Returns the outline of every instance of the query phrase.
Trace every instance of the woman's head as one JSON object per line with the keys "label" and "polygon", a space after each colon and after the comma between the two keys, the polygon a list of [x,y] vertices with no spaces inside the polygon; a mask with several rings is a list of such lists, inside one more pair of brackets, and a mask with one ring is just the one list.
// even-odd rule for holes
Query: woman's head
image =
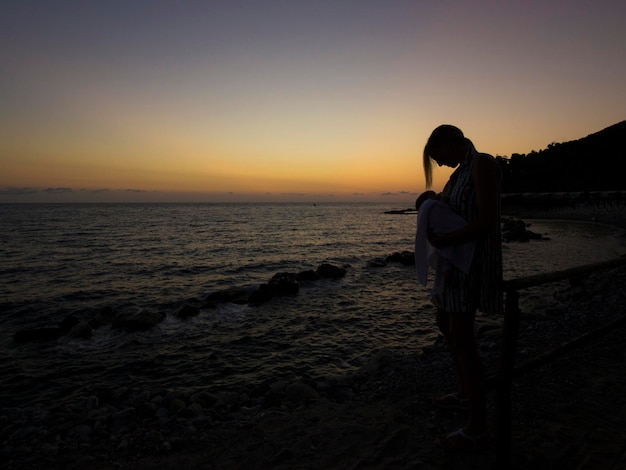
{"label": "woman's head", "polygon": [[415,205],[416,210],[420,211],[419,210],[421,206],[426,200],[436,198],[438,194],[431,190],[423,192],[416,200]]}
{"label": "woman's head", "polygon": [[460,163],[462,158],[467,150],[468,144],[473,147],[471,141],[465,137],[462,130],[452,125],[444,124],[436,128],[431,134],[425,146],[423,154],[423,164],[427,189],[432,185],[432,162],[434,161],[441,165],[454,167]]}

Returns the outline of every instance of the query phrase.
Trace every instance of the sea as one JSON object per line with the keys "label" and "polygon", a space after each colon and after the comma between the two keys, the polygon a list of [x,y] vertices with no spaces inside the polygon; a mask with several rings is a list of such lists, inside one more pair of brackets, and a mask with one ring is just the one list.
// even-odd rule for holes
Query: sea
{"label": "sea", "polygon": [[[220,391],[282,380],[336,376],[353,373],[380,349],[417,355],[437,338],[437,332],[428,287],[417,283],[414,267],[395,262],[379,263],[394,252],[413,251],[416,213],[388,213],[405,208],[376,203],[289,203],[142,204],[0,204],[0,399],[4,408],[73,401],[104,388],[163,389]],[[617,227],[581,221],[527,220],[530,229],[545,239],[503,244],[505,280],[616,258],[626,252],[617,235],[624,232]],[[200,305],[209,294],[235,287],[251,289],[269,281],[276,273],[296,273],[317,268],[323,262],[347,268],[345,278],[302,282],[297,295],[275,298],[259,306],[224,302],[201,310],[198,316],[182,319],[173,314],[184,304]],[[105,306],[120,314],[151,310],[166,313],[165,320],[150,330],[131,333],[106,326],[94,330],[91,338],[18,343],[13,340],[17,331],[58,325],[69,314],[86,324]]]}

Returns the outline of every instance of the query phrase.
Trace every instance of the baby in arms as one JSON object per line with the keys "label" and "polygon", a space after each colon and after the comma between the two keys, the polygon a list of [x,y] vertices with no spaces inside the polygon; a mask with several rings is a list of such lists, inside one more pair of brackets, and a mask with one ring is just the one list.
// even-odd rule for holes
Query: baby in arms
{"label": "baby in arms", "polygon": [[415,262],[418,280],[423,285],[427,285],[428,270],[429,266],[435,269],[435,280],[432,290],[433,299],[437,299],[441,286],[441,280],[445,272],[453,265],[467,273],[470,269],[475,247],[475,242],[469,242],[458,245],[451,245],[438,249],[432,246],[428,240],[428,232],[431,231],[437,234],[441,235],[458,230],[468,224],[465,220],[453,211],[448,204],[440,200],[438,195],[433,191],[425,191],[416,199],[416,208],[418,212],[415,242]]}

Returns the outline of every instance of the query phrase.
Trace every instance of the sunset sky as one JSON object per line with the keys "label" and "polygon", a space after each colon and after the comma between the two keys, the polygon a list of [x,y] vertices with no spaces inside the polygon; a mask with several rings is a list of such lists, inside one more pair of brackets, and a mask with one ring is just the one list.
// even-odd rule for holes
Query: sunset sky
{"label": "sunset sky", "polygon": [[[481,151],[501,156],[543,149],[550,143],[575,140],[626,119],[626,4],[623,0],[523,1],[320,0],[92,1],[7,0],[0,3],[0,202],[197,201],[370,201],[409,206],[424,188],[420,154],[431,129],[444,122],[460,126]],[[450,171],[436,170],[434,187],[440,189]]]}

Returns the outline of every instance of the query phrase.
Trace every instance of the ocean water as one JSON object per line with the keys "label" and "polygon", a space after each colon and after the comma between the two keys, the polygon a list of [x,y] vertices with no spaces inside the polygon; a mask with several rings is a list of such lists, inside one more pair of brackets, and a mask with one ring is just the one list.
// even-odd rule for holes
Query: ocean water
{"label": "ocean water", "polygon": [[[221,390],[285,379],[340,375],[356,370],[378,349],[395,349],[417,354],[437,337],[428,287],[419,286],[412,267],[393,262],[384,267],[367,267],[369,261],[412,248],[416,215],[385,214],[392,207],[382,204],[327,204],[122,204],[0,205],[0,399],[5,407],[82,398],[98,388],[129,387]],[[615,237],[620,231],[613,227],[592,223],[535,219],[530,228],[551,240],[504,244],[505,280],[614,258],[626,251]],[[183,303],[196,303],[213,292],[232,287],[254,288],[280,272],[297,272],[315,268],[323,262],[347,267],[346,278],[302,283],[298,296],[275,298],[260,307],[227,303],[201,310],[199,316],[182,320],[172,315]],[[12,342],[17,330],[57,325],[69,313],[86,323],[104,306],[122,314],[147,309],[166,312],[166,320],[146,332],[129,333],[105,327],[94,330],[92,339],[19,344]]]}

